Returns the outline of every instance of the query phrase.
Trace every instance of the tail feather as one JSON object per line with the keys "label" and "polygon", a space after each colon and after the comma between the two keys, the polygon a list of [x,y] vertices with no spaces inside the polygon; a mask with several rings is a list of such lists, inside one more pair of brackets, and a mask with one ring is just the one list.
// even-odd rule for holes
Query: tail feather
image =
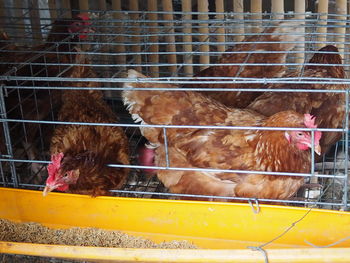
{"label": "tail feather", "polygon": [[279,49],[286,51],[289,51],[293,49],[298,43],[299,42],[303,41],[303,40],[305,36],[304,29],[305,31],[304,25],[297,21],[290,20],[278,23],[275,27],[271,27],[271,28],[267,30],[267,33],[271,33],[271,35],[263,35],[260,40],[265,41],[278,41],[280,46]]}

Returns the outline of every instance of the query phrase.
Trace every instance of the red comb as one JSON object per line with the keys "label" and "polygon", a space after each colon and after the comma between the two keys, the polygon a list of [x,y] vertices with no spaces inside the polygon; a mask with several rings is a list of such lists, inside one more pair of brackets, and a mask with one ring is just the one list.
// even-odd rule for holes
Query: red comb
{"label": "red comb", "polygon": [[307,128],[317,128],[317,124],[316,126],[315,121],[316,117],[310,114],[304,114],[304,123]]}
{"label": "red comb", "polygon": [[[316,117],[310,114],[304,114],[304,123],[307,128],[317,128],[317,124],[316,126],[315,121]],[[323,134],[319,131],[315,131],[314,134],[314,141],[318,143],[322,135]]]}
{"label": "red comb", "polygon": [[90,18],[88,14],[89,13],[81,13],[76,16],[77,17],[83,20],[90,20]]}
{"label": "red comb", "polygon": [[54,179],[55,175],[58,171],[61,164],[61,160],[63,159],[64,155],[63,153],[59,153],[51,156],[51,162],[48,166],[47,168],[49,177],[48,176],[48,181],[50,178]]}

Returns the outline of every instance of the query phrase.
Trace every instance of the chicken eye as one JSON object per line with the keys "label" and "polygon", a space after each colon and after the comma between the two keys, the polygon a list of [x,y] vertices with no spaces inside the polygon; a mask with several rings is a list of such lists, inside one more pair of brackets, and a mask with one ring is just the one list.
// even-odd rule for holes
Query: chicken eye
{"label": "chicken eye", "polygon": [[298,137],[302,137],[304,134],[302,132],[298,132],[297,135]]}

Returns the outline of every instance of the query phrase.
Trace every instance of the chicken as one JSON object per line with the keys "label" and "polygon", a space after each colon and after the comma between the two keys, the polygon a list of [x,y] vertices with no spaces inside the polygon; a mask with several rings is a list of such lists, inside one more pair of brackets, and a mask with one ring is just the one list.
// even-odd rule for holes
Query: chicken
{"label": "chicken", "polygon": [[[196,77],[225,77],[256,78],[270,78],[279,77],[285,73],[286,67],[278,64],[286,62],[287,52],[293,49],[297,42],[301,40],[302,34],[300,23],[292,21],[286,21],[278,24],[268,29],[263,33],[258,36],[255,35],[245,38],[242,43],[236,45],[226,51],[218,60],[217,64],[234,63],[238,65],[212,66],[203,70],[194,76],[194,80],[203,80]],[[262,93],[260,92],[237,92],[229,91],[225,92],[203,91],[203,93],[230,107],[239,108],[244,108],[258,96]],[[185,88],[228,88],[232,89],[253,88],[264,88],[263,84],[252,84],[236,83],[228,84],[204,83],[202,84],[186,84]],[[254,65],[242,66],[243,63],[260,64],[255,66]],[[273,64],[271,65],[260,65],[262,64]],[[229,79],[221,79],[227,81]],[[213,79],[206,79],[214,81]]]}
{"label": "chicken", "polygon": [[[129,164],[128,149],[128,140],[121,127],[76,125],[60,125],[55,129],[54,134],[51,140],[50,150],[52,162],[48,166],[48,176],[43,194],[45,195],[52,190],[57,190],[71,193],[86,194],[93,196],[106,195],[110,195],[109,190],[120,188],[124,183],[128,175],[129,169],[108,167],[107,164]],[[82,88],[79,90],[65,90],[62,96],[63,104],[58,117],[59,121],[70,122],[76,122],[117,123],[117,117],[103,100],[102,91],[85,89],[100,86],[95,82],[73,82],[66,85]],[[74,66],[69,77],[76,78],[92,78],[96,77],[89,66]],[[76,58],[80,60],[84,59],[83,54],[79,54]]]}
{"label": "chicken", "polygon": [[[303,114],[310,113],[316,117],[316,123],[319,128],[342,128],[345,121],[345,93],[295,92],[266,92],[255,99],[247,108],[255,111],[267,116],[271,116],[281,111],[289,110],[293,110]],[[286,74],[282,77],[291,78],[295,78],[301,76],[307,78],[314,78],[315,82],[320,77],[320,83],[312,84],[302,84],[288,83],[270,84],[268,88],[275,89],[306,89],[329,90],[346,90],[349,85],[341,84],[331,84],[321,78],[334,78],[343,79],[346,77],[341,58],[336,47],[331,45],[320,48],[319,53],[315,53],[309,62],[315,64],[326,64],[324,65],[306,65],[302,74],[298,71],[294,71]],[[342,133],[338,132],[324,132],[321,141],[322,154],[326,153],[334,143],[341,139]],[[335,67],[333,64],[339,65]],[[327,64],[332,64],[328,67]]]}
{"label": "chicken", "polygon": [[[291,131],[246,129],[242,130],[230,129],[168,128],[166,132],[170,167],[191,168],[204,168],[257,171],[256,173],[209,172],[195,171],[167,170],[158,169],[157,176],[172,193],[207,195],[235,197],[286,199],[292,197],[304,182],[304,177],[292,176],[268,175],[259,173],[259,171],[278,172],[309,173],[311,165],[311,153],[312,141],[310,132],[295,130]],[[231,109],[212,99],[197,92],[137,90],[134,89],[158,87],[171,89],[176,86],[166,84],[144,83],[139,80],[123,84],[125,89],[122,93],[123,101],[135,121],[143,124],[162,125],[195,125],[273,127],[316,128],[315,119],[309,114],[302,114],[292,111],[286,111],[280,112],[270,117],[266,117],[251,110],[241,109]],[[156,149],[155,162],[157,166],[164,167],[166,163],[163,129],[147,127],[141,127],[141,132]],[[321,131],[314,131],[314,147],[316,154],[320,152],[319,142],[321,135]],[[129,70],[128,79],[145,78],[143,75],[133,70]]]}

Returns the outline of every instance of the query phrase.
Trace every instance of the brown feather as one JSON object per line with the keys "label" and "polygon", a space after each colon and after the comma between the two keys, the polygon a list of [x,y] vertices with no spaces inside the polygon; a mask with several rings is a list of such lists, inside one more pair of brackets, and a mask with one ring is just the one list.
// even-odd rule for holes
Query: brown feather
{"label": "brown feather", "polygon": [[[221,64],[228,63],[234,63],[241,64],[245,63],[254,64],[273,64],[271,65],[255,65],[244,66],[240,65],[220,66],[212,66],[199,72],[195,77],[222,77],[263,78],[281,77],[287,68],[283,65],[273,65],[285,63],[288,51],[294,48],[296,41],[299,41],[302,37],[300,24],[289,21],[288,22],[280,23],[275,26],[268,29],[262,34],[258,36],[251,36],[244,39],[243,43],[237,44],[233,47],[227,50],[219,59],[217,63]],[[208,92],[204,91],[203,93],[215,99],[228,106],[236,108],[244,108],[258,96],[261,95],[261,92],[235,92],[231,91],[225,92]],[[264,84],[216,84],[195,84],[185,85],[189,88],[229,88],[233,89],[250,88],[264,88]],[[254,51],[266,51],[266,53],[254,53]],[[272,53],[276,51],[281,53]],[[256,43],[257,41],[263,43]]]}
{"label": "brown feather", "polygon": [[[167,132],[167,139],[169,151],[170,165],[174,167],[199,168],[207,168],[239,170],[286,172],[295,172],[306,173],[310,172],[310,151],[301,151],[287,141],[284,135],[284,131],[271,131],[216,129],[210,130],[205,129],[169,128]],[[135,120],[147,124],[242,126],[285,127],[298,127],[305,128],[303,115],[292,111],[281,112],[268,118],[251,110],[237,109],[231,109],[206,96],[195,92],[175,91],[138,91],[129,89],[142,86],[150,88],[155,86],[172,88],[172,86],[162,84],[132,83],[125,83],[126,90],[122,94],[124,101]],[[176,193],[265,198],[272,198],[287,199],[294,195],[302,184],[304,179],[300,177],[276,176],[257,174],[223,173],[217,172],[177,171],[158,170],[158,177],[170,191]],[[149,128],[142,128],[142,132],[146,138],[156,146],[156,166],[166,166],[163,134],[161,129]],[[129,78],[146,77],[132,70],[129,70]]]}
{"label": "brown feather", "polygon": [[[106,167],[108,163],[119,164],[129,164],[128,149],[128,140],[121,127],[75,125],[59,125],[56,129],[52,138],[50,149],[51,154],[64,153],[64,158],[62,162],[62,166],[63,172],[74,169],[79,169],[79,178],[76,184],[69,187],[69,192],[73,193],[88,194],[93,196],[102,195],[109,195],[108,190],[120,188],[124,183],[130,169]],[[73,82],[66,85],[71,86],[81,87],[83,90],[65,90],[62,97],[63,104],[58,117],[59,121],[72,122],[116,123],[118,119],[109,107],[103,100],[102,92],[98,90],[88,90],[89,87],[98,87],[100,83],[94,82]],[[70,73],[72,77],[93,77],[94,75],[89,66],[74,66]]]}
{"label": "brown feather", "polygon": [[[310,113],[316,117],[318,128],[342,128],[345,116],[345,93],[316,93],[294,92],[266,92],[255,99],[247,108],[260,113],[266,116],[270,116],[278,112],[286,110],[293,110],[302,113]],[[302,77],[313,77],[317,82],[317,78],[337,78],[341,79],[345,78],[345,72],[343,67],[341,58],[336,47],[329,45],[319,50],[325,52],[332,52],[328,54],[317,53],[311,58],[310,63],[338,64],[340,66],[314,65],[310,65],[306,66]],[[320,80],[320,83],[312,84],[290,84],[286,83],[276,84],[270,84],[268,88],[275,89],[296,89],[341,90],[346,90],[349,85],[341,84],[330,84],[324,80]],[[334,143],[341,139],[342,134],[339,132],[324,132],[321,141],[322,154],[326,153]],[[284,77],[299,77],[300,71],[294,71],[284,75]]]}

